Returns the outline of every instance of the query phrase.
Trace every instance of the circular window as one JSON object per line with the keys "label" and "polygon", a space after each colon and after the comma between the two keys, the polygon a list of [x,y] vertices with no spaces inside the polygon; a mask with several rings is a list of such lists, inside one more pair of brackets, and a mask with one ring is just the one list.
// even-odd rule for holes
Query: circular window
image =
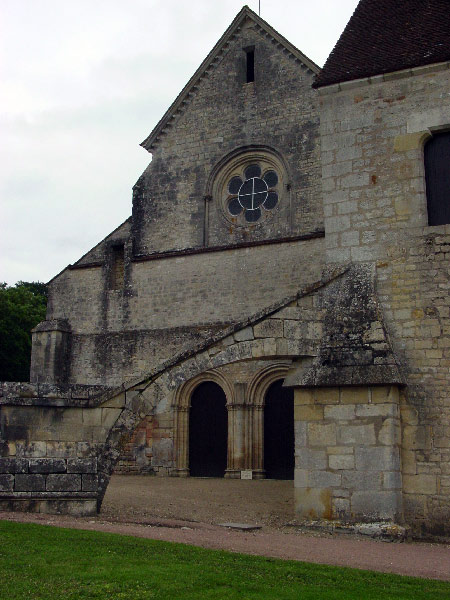
{"label": "circular window", "polygon": [[276,171],[270,169],[263,172],[262,165],[255,163],[248,166],[243,170],[242,177],[236,175],[231,178],[228,184],[228,190],[229,196],[227,200],[228,211],[232,216],[236,216],[242,213],[246,222],[251,223],[258,221],[262,214],[262,210],[271,210],[278,204],[278,194],[277,190],[278,178]]}
{"label": "circular window", "polygon": [[287,182],[287,174],[282,160],[272,151],[268,149],[255,149],[238,153],[224,161],[212,179],[211,196],[217,201],[226,220],[235,227],[247,228],[255,225],[259,226],[273,215],[282,205]]}

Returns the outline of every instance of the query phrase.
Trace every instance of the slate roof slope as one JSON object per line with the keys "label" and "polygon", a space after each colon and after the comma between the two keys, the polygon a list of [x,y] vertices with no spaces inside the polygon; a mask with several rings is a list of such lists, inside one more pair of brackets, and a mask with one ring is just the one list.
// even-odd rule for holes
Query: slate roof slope
{"label": "slate roof slope", "polygon": [[337,43],[313,85],[315,88],[342,82],[450,60],[450,0],[361,0]]}
{"label": "slate roof slope", "polygon": [[319,73],[320,69],[314,62],[301,52],[298,49],[247,6],[244,6],[208,55],[150,134],[140,145],[150,152],[154,147],[160,135],[175,117],[184,110],[190,96],[194,93],[199,82],[209,69],[213,67],[216,61],[220,60],[220,55],[238,32],[240,28],[247,19],[253,20],[257,25],[275,44],[280,46],[287,50],[295,59],[315,74]]}

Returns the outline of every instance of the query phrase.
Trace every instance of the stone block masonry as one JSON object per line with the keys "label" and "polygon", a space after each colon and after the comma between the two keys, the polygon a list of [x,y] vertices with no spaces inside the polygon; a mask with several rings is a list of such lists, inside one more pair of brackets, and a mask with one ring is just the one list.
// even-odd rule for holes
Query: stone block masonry
{"label": "stone block masonry", "polygon": [[[446,62],[321,87],[317,92],[311,86],[320,69],[245,6],[143,145],[153,159],[134,187],[132,216],[72,266],[61,272],[50,284],[47,320],[33,331],[32,384],[2,384],[0,400],[0,498],[13,509],[86,511],[100,506],[112,470],[120,454],[128,451],[129,465],[167,474],[188,475],[189,410],[193,386],[208,379],[221,386],[227,399],[228,423],[227,476],[238,477],[243,469],[264,477],[263,434],[266,386],[277,379],[295,390],[296,512],[304,518],[402,521],[413,527],[416,534],[450,535],[450,306],[450,225],[429,226],[423,154],[426,140],[450,128],[450,63]],[[246,78],[246,49],[254,48],[254,80]],[[267,189],[267,201],[255,207],[255,181]],[[251,198],[240,191],[252,178],[252,184]]]}
{"label": "stone block masonry", "polygon": [[389,520],[400,523],[403,519],[402,500],[402,479],[400,461],[400,420],[399,391],[397,386],[378,386],[374,387],[347,387],[312,389],[296,389],[294,398],[296,431],[302,434],[296,436],[295,497],[298,517],[306,519],[317,518],[336,519],[348,522]]}
{"label": "stone block masonry", "polygon": [[423,159],[424,145],[432,135],[448,129],[450,118],[448,95],[450,72],[447,63],[398,72],[396,79],[381,76],[337,86],[329,86],[321,90],[322,169],[327,261],[331,265],[353,261],[371,262],[377,269],[377,290],[387,331],[407,384],[401,395],[403,494],[405,521],[415,523],[416,531],[449,534],[450,494],[447,480],[450,469],[450,415],[449,411],[450,357],[449,269],[450,225],[428,226],[425,172]]}
{"label": "stone block masonry", "polygon": [[[368,490],[377,502],[366,515],[371,520],[376,516],[394,519],[398,514],[391,508],[400,486],[398,438],[398,393],[394,388],[367,387],[368,376],[361,377],[361,366],[353,356],[349,364],[349,354],[342,342],[347,338],[347,330],[340,324],[354,321],[354,315],[359,315],[357,357],[365,365],[374,381],[387,376],[399,380],[376,308],[370,268],[336,268],[288,298],[219,333],[211,340],[192,346],[189,352],[182,352],[124,389],[98,389],[95,397],[66,387],[60,389],[62,397],[58,397],[57,388],[46,385],[49,396],[32,397],[40,392],[40,385],[5,385],[0,403],[0,416],[3,435],[0,464],[3,505],[14,509],[20,504],[45,510],[82,511],[84,515],[93,509],[93,499],[100,506],[112,470],[142,419],[151,418],[158,427],[160,440],[152,448],[151,465],[183,476],[189,471],[186,441],[189,393],[202,379],[220,381],[226,393],[229,421],[227,476],[238,477],[242,469],[252,469],[257,477],[263,476],[262,417],[265,390],[272,382],[283,378],[287,386],[298,387],[294,412],[297,462],[295,482],[299,511],[306,514],[346,515],[351,509],[357,514]],[[355,385],[351,387],[307,389],[301,381],[330,375],[330,359],[335,361],[335,379],[346,368]],[[348,285],[358,283],[358,293],[349,305]],[[385,346],[381,352],[376,345],[381,343]],[[385,507],[391,498],[390,513]],[[349,492],[354,492],[353,506]]]}
{"label": "stone block masonry", "polygon": [[28,510],[40,512],[52,512],[76,514],[80,516],[96,513],[98,491],[97,458],[89,458],[66,459],[58,458],[17,458],[0,458],[0,510]]}
{"label": "stone block masonry", "polygon": [[[50,283],[47,321],[35,329],[33,344],[32,381],[115,386],[140,375],[196,341],[205,340],[219,329],[286,297],[307,282],[319,278],[323,262],[323,217],[321,201],[319,123],[317,93],[311,88],[315,66],[307,59],[303,62],[267,32],[262,23],[243,14],[239,27],[217,54],[214,63],[200,77],[151,148],[152,160],[134,187],[132,217]],[[250,162],[262,152],[275,154],[285,173],[276,207],[258,222],[240,226],[223,208],[220,196],[212,191],[214,175],[226,158],[245,151]],[[245,83],[245,47],[254,46],[256,59],[255,82]],[[124,271],[121,285],[113,285],[114,260],[119,248],[123,250]]]}

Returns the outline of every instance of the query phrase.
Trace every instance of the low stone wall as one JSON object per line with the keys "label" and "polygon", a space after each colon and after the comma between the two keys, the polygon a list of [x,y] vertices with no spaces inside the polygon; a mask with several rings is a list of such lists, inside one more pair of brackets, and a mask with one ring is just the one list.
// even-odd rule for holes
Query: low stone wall
{"label": "low stone wall", "polygon": [[[53,512],[86,515],[95,513],[97,509],[97,493],[98,489],[97,458],[0,458],[0,510],[18,510],[35,512]],[[14,498],[10,497],[14,491]]]}
{"label": "low stone wall", "polygon": [[297,514],[302,518],[321,518],[363,522],[383,520],[402,521],[402,480],[400,466],[400,426],[399,391],[397,386],[345,387],[295,390],[294,407],[296,450],[295,491]]}

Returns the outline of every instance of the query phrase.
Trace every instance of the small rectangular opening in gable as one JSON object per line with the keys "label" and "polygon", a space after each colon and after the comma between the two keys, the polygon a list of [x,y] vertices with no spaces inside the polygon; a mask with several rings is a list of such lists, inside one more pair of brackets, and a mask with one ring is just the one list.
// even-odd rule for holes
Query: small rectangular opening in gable
{"label": "small rectangular opening in gable", "polygon": [[112,246],[112,254],[111,277],[111,289],[122,289],[124,286],[124,244]]}
{"label": "small rectangular opening in gable", "polygon": [[255,52],[254,45],[250,47],[244,48],[246,55],[246,82],[248,83],[254,81],[254,76],[255,56]]}

